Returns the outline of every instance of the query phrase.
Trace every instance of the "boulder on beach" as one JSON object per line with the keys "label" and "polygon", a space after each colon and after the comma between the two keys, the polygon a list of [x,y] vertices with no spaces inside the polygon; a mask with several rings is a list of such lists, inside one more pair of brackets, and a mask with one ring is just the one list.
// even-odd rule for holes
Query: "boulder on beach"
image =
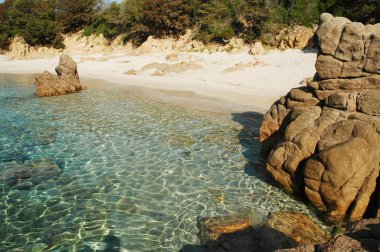
{"label": "boulder on beach", "polygon": [[321,24],[316,33],[319,44],[319,50],[316,66],[317,72],[315,76],[306,80],[306,85],[294,89],[276,102],[264,116],[260,132],[260,138],[263,154],[267,155],[267,170],[279,184],[290,191],[304,195],[316,208],[325,213],[329,220],[335,222],[353,221],[360,219],[373,208],[378,208],[379,204],[374,195],[379,195],[380,144],[380,24],[365,26],[341,17],[335,17],[324,12],[321,16]]}
{"label": "boulder on beach", "polygon": [[292,25],[294,26],[287,27],[279,32],[275,39],[275,44],[278,48],[283,49],[305,49],[303,48],[309,47],[313,45],[313,40],[314,34],[317,28],[316,26],[312,27],[308,27],[297,25]]}
{"label": "boulder on beach", "polygon": [[67,54],[60,55],[59,65],[55,69],[57,75],[54,75],[46,71],[41,74],[37,75],[35,79],[36,92],[37,96],[43,97],[44,96],[54,96],[61,95],[78,92],[85,89],[85,86],[82,85],[80,81],[77,69],[77,65],[73,59]]}

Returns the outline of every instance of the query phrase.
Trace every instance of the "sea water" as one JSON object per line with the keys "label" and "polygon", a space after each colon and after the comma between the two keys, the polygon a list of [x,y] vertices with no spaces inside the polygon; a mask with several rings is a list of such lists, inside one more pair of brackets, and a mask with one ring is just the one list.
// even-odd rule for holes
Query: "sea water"
{"label": "sea water", "polygon": [[202,217],[231,215],[249,210],[253,218],[277,211],[295,211],[313,215],[306,206],[268,183],[253,167],[262,161],[259,154],[258,129],[261,119],[259,115],[252,115],[249,119],[250,132],[243,132],[234,126],[209,114],[187,110],[173,105],[141,99],[121,90],[103,89],[90,89],[80,93],[57,97],[39,98],[35,96],[32,76],[0,75],[0,251],[113,251],[112,248],[118,248],[122,251],[179,251],[185,244],[199,244],[197,222]]}

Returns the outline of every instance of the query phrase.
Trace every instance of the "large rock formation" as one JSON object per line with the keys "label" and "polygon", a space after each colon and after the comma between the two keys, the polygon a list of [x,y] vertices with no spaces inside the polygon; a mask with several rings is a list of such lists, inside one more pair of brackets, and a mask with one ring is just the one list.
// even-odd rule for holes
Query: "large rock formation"
{"label": "large rock formation", "polygon": [[317,75],[304,81],[307,85],[292,90],[273,105],[264,117],[260,133],[263,153],[267,154],[267,169],[276,181],[289,190],[305,195],[316,208],[326,213],[330,220],[335,222],[356,220],[362,218],[369,206],[375,204],[375,197],[370,198],[376,190],[378,195],[380,189],[376,182],[379,175],[380,159],[380,24],[364,26],[360,23],[352,22],[345,18],[333,16],[325,13],[321,15],[321,24],[317,32],[319,47],[319,55],[316,63]]}
{"label": "large rock formation", "polygon": [[78,92],[86,88],[80,82],[77,69],[77,66],[74,60],[68,55],[64,54],[65,55],[61,55],[59,64],[55,70],[58,76],[54,75],[49,72],[45,71],[44,73],[37,75],[35,80],[36,90],[36,94],[39,96],[53,96],[60,95],[77,92]]}
{"label": "large rock formation", "polygon": [[55,49],[51,47],[42,46],[38,47],[35,47],[28,44],[26,42],[23,38],[19,36],[15,36],[11,41],[9,48],[4,54],[11,59],[26,59],[43,58],[50,57],[58,55],[62,52],[62,49]]}

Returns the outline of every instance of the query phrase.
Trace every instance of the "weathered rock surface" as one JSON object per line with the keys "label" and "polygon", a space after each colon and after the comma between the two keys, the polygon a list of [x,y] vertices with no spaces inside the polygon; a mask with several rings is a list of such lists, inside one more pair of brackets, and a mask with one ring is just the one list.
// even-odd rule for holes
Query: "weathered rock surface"
{"label": "weathered rock surface", "polygon": [[304,49],[304,48],[312,45],[313,43],[313,37],[317,27],[312,28],[298,25],[294,25],[286,28],[281,31],[280,32],[276,37],[275,40],[277,44],[277,47],[281,49]]}
{"label": "weathered rock surface", "polygon": [[268,251],[274,251],[277,249],[291,248],[300,245],[312,245],[325,242],[331,237],[316,223],[307,216],[303,214],[290,212],[277,212],[269,215],[265,222],[259,226],[254,227],[251,225],[259,225],[254,223],[252,224],[249,217],[236,217],[232,216],[202,219],[198,224],[200,230],[199,235],[203,251],[198,248],[199,251],[225,252],[229,251],[233,252],[238,251],[246,252],[247,251],[255,252]]}
{"label": "weathered rock surface", "polygon": [[[262,152],[267,155],[267,169],[278,183],[290,191],[305,195],[312,204],[334,222],[360,220],[367,210],[378,204],[373,195],[379,191],[378,179],[380,166],[380,57],[378,40],[380,32],[380,25],[365,26],[339,17],[334,17],[329,14],[322,14],[320,27],[317,32],[319,43],[319,52],[316,64],[317,74],[307,80],[307,85],[292,90],[273,105],[264,117],[260,133],[260,140],[262,144]],[[376,50],[372,45],[377,45]]]}
{"label": "weathered rock surface", "polygon": [[28,59],[39,58],[50,57],[58,55],[62,52],[62,50],[56,49],[49,47],[36,47],[28,45],[23,38],[19,36],[15,36],[12,40],[9,49],[5,52],[6,56],[10,58],[11,59]]}
{"label": "weathered rock surface", "polygon": [[219,239],[221,235],[225,234],[229,234],[244,230],[250,227],[252,223],[251,224],[251,219],[247,216],[227,216],[225,217],[218,217],[206,218],[202,219],[198,222],[198,226],[199,232],[198,237],[200,238],[201,244],[205,244],[211,241],[215,241]]}
{"label": "weathered rock surface", "polygon": [[289,249],[277,250],[277,252],[330,252],[353,251],[363,252],[368,251],[380,251],[380,218],[374,219],[367,219],[357,222],[350,224],[345,234],[344,235],[338,236],[325,243],[317,245],[312,245],[302,246],[295,248]]}
{"label": "weathered rock surface", "polygon": [[36,90],[36,94],[39,96],[54,96],[77,92],[78,92],[86,88],[80,82],[77,69],[77,66],[74,60],[68,55],[64,54],[65,55],[61,55],[59,64],[55,69],[57,76],[50,73],[46,71],[43,73],[36,76],[35,80]]}
{"label": "weathered rock surface", "polygon": [[297,213],[291,212],[276,212],[269,215],[265,226],[269,227],[282,233],[294,240],[297,244],[301,244],[305,245],[310,244],[316,244],[324,242],[328,240],[329,236],[324,230],[319,227],[320,226],[304,214]]}

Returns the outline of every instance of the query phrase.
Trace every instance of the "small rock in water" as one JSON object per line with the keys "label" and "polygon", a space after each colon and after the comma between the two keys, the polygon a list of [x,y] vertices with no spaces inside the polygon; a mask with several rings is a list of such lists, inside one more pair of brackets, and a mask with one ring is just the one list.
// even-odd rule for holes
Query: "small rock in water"
{"label": "small rock in water", "polygon": [[251,227],[252,224],[251,219],[248,215],[244,216],[231,216],[217,217],[203,218],[198,221],[199,234],[198,235],[202,245],[209,243],[210,241],[214,241],[218,240],[221,236],[225,234],[229,234],[244,230]]}
{"label": "small rock in water", "polygon": [[56,76],[46,71],[44,73],[37,75],[36,80],[35,78],[36,92],[37,96],[53,96],[66,94],[71,93],[78,92],[86,88],[86,87],[81,84],[79,79],[76,62],[68,55],[64,54],[65,55],[61,55],[59,63],[55,70],[58,76]]}
{"label": "small rock in water", "polygon": [[223,203],[225,198],[225,196],[223,192],[224,191],[222,191],[218,189],[210,189],[207,191],[211,194],[211,198],[214,202],[219,203]]}

